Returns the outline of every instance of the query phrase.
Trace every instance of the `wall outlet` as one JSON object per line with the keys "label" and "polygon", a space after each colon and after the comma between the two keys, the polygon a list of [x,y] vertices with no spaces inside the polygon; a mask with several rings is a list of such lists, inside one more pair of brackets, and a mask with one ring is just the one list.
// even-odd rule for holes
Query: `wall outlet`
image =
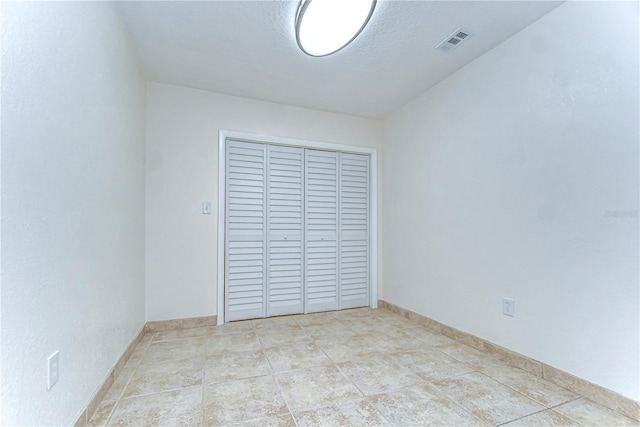
{"label": "wall outlet", "polygon": [[57,351],[47,358],[48,365],[48,369],[47,370],[48,374],[47,381],[47,390],[49,390],[58,382],[59,378],[59,352]]}
{"label": "wall outlet", "polygon": [[211,202],[207,201],[203,202],[202,203],[202,214],[211,214],[212,207]]}
{"label": "wall outlet", "polygon": [[503,298],[503,314],[509,316],[514,317],[514,300],[509,298]]}

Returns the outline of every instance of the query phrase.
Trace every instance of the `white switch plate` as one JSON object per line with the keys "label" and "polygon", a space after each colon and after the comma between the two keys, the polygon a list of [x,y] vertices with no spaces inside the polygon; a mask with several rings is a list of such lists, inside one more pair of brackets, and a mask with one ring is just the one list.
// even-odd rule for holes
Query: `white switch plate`
{"label": "white switch plate", "polygon": [[58,382],[59,378],[59,352],[57,351],[48,357],[47,361],[48,365],[47,364],[48,369],[47,370],[48,374],[47,381],[47,390],[49,390]]}
{"label": "white switch plate", "polygon": [[211,208],[212,210],[211,203],[212,202],[204,201],[206,202],[202,202],[202,214],[211,214]]}
{"label": "white switch plate", "polygon": [[503,298],[503,314],[509,316],[514,317],[514,300],[509,298]]}

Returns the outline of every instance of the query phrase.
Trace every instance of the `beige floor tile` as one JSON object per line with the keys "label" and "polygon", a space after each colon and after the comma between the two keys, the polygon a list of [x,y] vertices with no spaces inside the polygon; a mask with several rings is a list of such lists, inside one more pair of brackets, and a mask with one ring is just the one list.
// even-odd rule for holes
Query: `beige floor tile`
{"label": "beige floor tile", "polygon": [[207,356],[205,367],[205,382],[208,384],[216,382],[229,381],[273,374],[263,350],[251,350],[249,351],[234,352],[219,354],[215,354]]}
{"label": "beige floor tile", "polygon": [[178,340],[154,342],[149,346],[140,364],[172,362],[193,359],[199,359],[204,356],[205,346],[205,337],[197,337]]}
{"label": "beige floor tile", "polygon": [[297,412],[329,406],[343,401],[356,399],[362,396],[355,386],[348,380],[334,367],[320,367],[308,369],[284,372],[275,375],[289,407],[292,412]]}
{"label": "beige floor tile", "polygon": [[329,366],[333,365],[333,361],[327,357],[323,351],[315,343],[300,343],[284,346],[276,347],[265,349],[265,352],[272,367],[275,372],[279,372],[307,368],[322,366]]}
{"label": "beige floor tile", "polygon": [[425,384],[395,391],[371,396],[369,398],[373,405],[395,426],[462,426],[467,427],[486,425],[464,409],[447,398],[440,392],[430,385]]}
{"label": "beige floor tile", "polygon": [[230,352],[243,351],[256,351],[262,348],[255,332],[249,332],[247,333],[216,335],[207,337],[206,344],[206,351],[207,355],[216,354],[222,354]]}
{"label": "beige floor tile", "polygon": [[171,340],[188,338],[199,337],[204,337],[206,332],[206,328],[202,327],[198,328],[193,328],[177,330],[173,330],[158,332],[154,335],[153,340],[154,342]]}
{"label": "beige floor tile", "polygon": [[543,406],[482,374],[474,372],[451,378],[437,381],[431,383],[448,397],[458,403],[477,417],[486,422],[494,425],[508,422],[545,409]]}
{"label": "beige floor tile", "polygon": [[125,365],[106,394],[103,399],[105,401],[116,401],[120,398],[126,387],[128,383],[132,377],[139,363],[134,365]]}
{"label": "beige floor tile", "polygon": [[423,383],[423,380],[406,367],[401,365],[392,359],[390,356],[380,354],[365,358],[360,358],[352,361],[339,363],[338,367],[345,376],[355,383],[362,392],[366,394],[374,394],[418,384]]}
{"label": "beige floor tile", "polygon": [[89,427],[106,426],[109,419],[112,414],[114,409],[116,405],[116,401],[103,401],[96,409],[91,419],[88,424]]}
{"label": "beige floor tile", "polygon": [[586,427],[594,426],[640,426],[640,422],[633,420],[610,409],[584,398],[582,398],[553,408],[555,411],[581,424]]}
{"label": "beige floor tile", "polygon": [[196,359],[191,359],[172,361],[157,363],[142,363],[137,369],[124,391],[123,398],[139,395],[154,393],[186,387],[201,385],[203,381],[204,363],[204,357]]}
{"label": "beige floor tile", "polygon": [[376,342],[370,335],[354,335],[344,339],[337,339],[333,337],[318,339],[314,342],[335,362],[339,362],[351,360],[355,358],[362,357],[377,353]]}
{"label": "beige floor tile", "polygon": [[398,314],[392,312],[386,309],[382,309],[378,308],[379,309],[375,309],[371,310],[369,316],[381,319],[390,318],[404,318],[404,317]]}
{"label": "beige floor tile", "polygon": [[281,330],[275,329],[266,329],[258,331],[258,337],[263,347],[268,348],[299,343],[309,343],[314,340],[302,329],[285,329]]}
{"label": "beige floor tile", "polygon": [[183,321],[182,319],[174,319],[172,320],[168,320],[154,321],[147,323],[146,328],[149,331],[154,333],[160,331],[171,330],[175,330],[182,329]]}
{"label": "beige floor tile", "polygon": [[581,425],[563,416],[552,410],[546,410],[548,411],[539,412],[503,425],[510,427],[579,427]]}
{"label": "beige floor tile", "polygon": [[402,329],[413,328],[419,325],[403,317],[395,315],[397,316],[382,317],[378,316],[371,316],[374,318],[383,322],[387,325]]}
{"label": "beige floor tile", "polygon": [[425,381],[431,381],[443,379],[460,375],[474,371],[473,368],[433,348],[423,348],[423,349],[404,352],[390,355],[396,362],[410,369]]}
{"label": "beige floor tile", "polygon": [[578,398],[579,396],[570,391],[520,369],[505,366],[497,368],[491,368],[481,371],[486,375],[513,389],[547,407],[552,407]]}
{"label": "beige floor tile", "polygon": [[366,400],[360,399],[354,401],[337,404],[332,406],[313,410],[296,413],[294,414],[298,427],[302,427],[325,426],[329,427],[334,426],[391,426],[372,405]]}
{"label": "beige floor tile", "polygon": [[432,331],[426,328],[420,327],[414,327],[412,328],[406,329],[406,333],[414,337],[422,342],[428,346],[435,346],[453,343],[457,341],[437,332]]}
{"label": "beige floor tile", "polygon": [[255,330],[275,329],[279,330],[286,329],[293,329],[300,330],[301,326],[297,323],[292,316],[282,316],[280,317],[276,317],[260,319],[255,319],[251,321],[253,325]]}
{"label": "beige floor tile", "polygon": [[337,320],[332,316],[332,312],[319,312],[321,313],[304,314],[291,316],[292,319],[302,327],[317,325],[322,325],[328,323],[336,322]]}
{"label": "beige floor tile", "polygon": [[340,320],[354,319],[366,317],[372,317],[377,310],[378,309],[373,309],[366,307],[358,308],[343,310],[341,310],[330,312],[333,317]]}
{"label": "beige floor tile", "polygon": [[240,321],[232,322],[217,326],[213,326],[207,327],[206,332],[207,336],[216,335],[221,335],[241,333],[245,333],[250,332],[254,330],[253,323],[249,320],[244,321]]}
{"label": "beige floor tile", "polygon": [[264,418],[282,416],[289,413],[284,400],[276,382],[271,375],[226,382],[205,385],[204,420],[204,426],[215,426],[241,423]]}
{"label": "beige floor tile", "polygon": [[133,426],[137,427],[146,426],[199,426],[201,422],[202,410],[202,387],[198,386],[160,393],[120,400],[111,418],[108,425],[119,426]]}
{"label": "beige floor tile", "polygon": [[408,333],[406,329],[399,329],[394,327],[394,328],[385,329],[378,334],[372,334],[374,339],[376,339],[381,351],[389,353],[394,353],[400,351],[405,351],[424,348],[427,347],[424,343]]}
{"label": "beige floor tile", "polygon": [[122,369],[123,370],[131,366],[137,366],[144,357],[151,343],[147,343],[142,346],[139,346],[134,350]]}
{"label": "beige floor tile", "polygon": [[303,327],[304,332],[313,338],[318,339],[328,337],[330,338],[335,337],[344,337],[356,335],[357,333],[340,322],[336,320],[319,324],[315,324],[304,326]]}
{"label": "beige floor tile", "polygon": [[437,348],[452,357],[464,363],[473,367],[478,370],[494,367],[498,367],[505,366],[505,364],[497,359],[490,356],[478,350],[458,342],[454,342],[448,344],[438,345]]}
{"label": "beige floor tile", "polygon": [[341,320],[339,321],[345,326],[359,334],[369,334],[371,333],[376,334],[389,329],[398,329],[388,324],[383,320],[369,317],[362,317],[360,318]]}
{"label": "beige floor tile", "polygon": [[386,330],[383,332],[362,334],[360,335],[370,343],[370,352],[383,353],[390,354],[425,347],[425,345],[416,339],[405,334],[402,334],[402,330],[395,328]]}
{"label": "beige floor tile", "polygon": [[125,367],[128,365],[137,365],[144,357],[152,341],[148,341],[146,342],[138,344],[125,365]]}
{"label": "beige floor tile", "polygon": [[130,355],[123,367],[122,365],[121,371],[129,367],[133,366],[137,366],[144,357],[148,349],[152,342],[147,342],[143,344],[142,343],[138,344],[134,350]]}
{"label": "beige floor tile", "polygon": [[224,325],[148,333],[140,341],[90,420],[90,426],[119,425],[234,425],[247,427],[313,425],[323,426],[384,425],[389,422],[400,427],[418,425],[455,426],[492,425],[508,422],[510,426],[640,426],[640,423],[521,370],[510,367],[498,359],[429,329],[421,327],[386,309],[358,309],[235,322]]}
{"label": "beige floor tile", "polygon": [[270,417],[258,419],[240,423],[234,425],[240,427],[296,427],[295,421],[291,415],[286,415],[284,416]]}

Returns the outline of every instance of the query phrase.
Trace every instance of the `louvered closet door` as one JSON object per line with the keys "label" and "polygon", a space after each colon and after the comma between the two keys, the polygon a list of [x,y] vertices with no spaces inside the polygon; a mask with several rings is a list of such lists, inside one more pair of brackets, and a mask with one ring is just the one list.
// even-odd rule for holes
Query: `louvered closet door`
{"label": "louvered closet door", "polygon": [[305,150],[306,182],[306,211],[305,232],[306,246],[305,255],[306,259],[305,280],[305,313],[338,309],[338,171],[338,153],[313,150]]}
{"label": "louvered closet door", "polygon": [[339,306],[341,309],[365,306],[369,305],[370,278],[369,249],[369,156],[341,153],[340,160],[339,233],[340,238],[339,253],[340,262],[339,266],[340,300]]}
{"label": "louvered closet door", "polygon": [[225,302],[226,306],[225,317],[226,321],[260,317],[264,317],[266,303],[265,299],[266,267],[266,229],[265,225],[266,205],[266,146],[262,144],[249,143],[237,141],[228,141],[227,148],[226,241],[225,274]]}
{"label": "louvered closet door", "polygon": [[304,201],[303,197],[304,167],[304,150],[300,148],[276,146],[268,146],[267,176],[268,186],[267,204],[268,208],[267,225],[268,246],[267,251],[267,316],[303,313],[303,223]]}

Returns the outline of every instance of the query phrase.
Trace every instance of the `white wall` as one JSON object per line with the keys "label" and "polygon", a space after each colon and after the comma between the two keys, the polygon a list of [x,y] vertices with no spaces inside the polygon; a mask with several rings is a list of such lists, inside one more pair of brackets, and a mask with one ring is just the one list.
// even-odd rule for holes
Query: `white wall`
{"label": "white wall", "polygon": [[[638,185],[639,177],[638,86],[638,3],[576,2],[566,3],[419,97],[385,120],[383,171],[384,299],[549,364],[634,399],[640,399]],[[501,298],[515,298],[515,319],[501,314]],[[623,217],[607,216],[607,211],[622,211]]]}
{"label": "white wall", "polygon": [[[376,148],[380,146],[383,126],[380,121],[281,105],[156,83],[147,83],[147,120],[146,297],[147,321],[215,315],[217,310],[217,245],[218,133],[221,129]],[[213,214],[201,215],[201,201],[211,201]]]}
{"label": "white wall", "polygon": [[[3,423],[7,425],[60,425],[72,423],[144,322],[144,117],[145,87],[127,38],[111,4],[99,2],[2,2],[2,171],[2,307],[2,388]],[[57,349],[60,353],[60,382],[50,391],[46,391],[46,358]]]}

